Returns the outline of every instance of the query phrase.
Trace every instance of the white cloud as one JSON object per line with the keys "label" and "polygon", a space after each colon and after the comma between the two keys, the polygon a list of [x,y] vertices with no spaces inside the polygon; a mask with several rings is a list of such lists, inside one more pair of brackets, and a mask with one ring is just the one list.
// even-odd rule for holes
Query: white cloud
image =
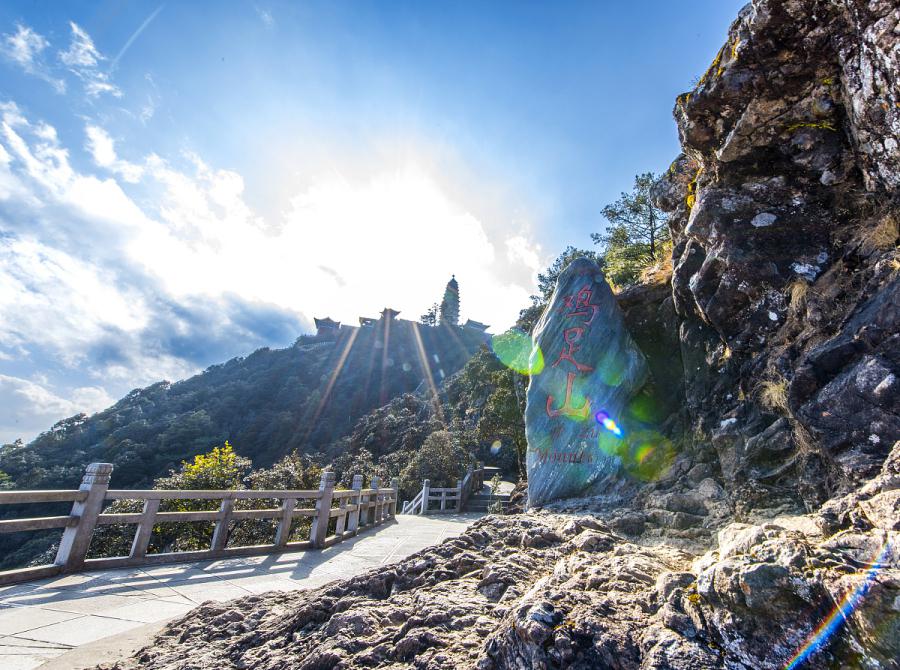
{"label": "white cloud", "polygon": [[116,153],[114,141],[104,129],[93,125],[86,126],[87,148],[97,165],[107,169],[120,176],[125,181],[129,183],[136,183],[140,181],[143,171],[141,166],[119,159]]}
{"label": "white cloud", "polygon": [[154,80],[151,74],[147,73],[143,76],[147,84],[148,89],[144,104],[140,106],[140,109],[137,115],[142,124],[146,125],[154,116],[160,103],[161,96]]}
{"label": "white cloud", "polygon": [[135,331],[146,325],[145,304],[139,295],[130,295],[115,286],[112,273],[106,274],[90,263],[26,237],[0,237],[0,314],[16,315],[0,322],[0,347],[26,349],[37,346],[54,350],[65,365],[74,366],[82,364],[89,347],[110,328],[125,331]]}
{"label": "white cloud", "polygon": [[11,35],[3,35],[4,51],[7,56],[24,68],[34,67],[42,51],[49,46],[49,42],[42,36],[29,27],[18,24],[16,33]]}
{"label": "white cloud", "polygon": [[8,443],[18,438],[27,439],[62,419],[79,413],[92,414],[112,404],[113,400],[102,388],[94,386],[79,387],[67,392],[73,398],[69,401],[47,386],[46,380],[39,379],[34,381],[18,377],[0,374],[0,404],[3,408],[0,418],[0,443]]}
{"label": "white cloud", "polygon": [[[187,167],[179,168],[155,154],[143,159],[143,167],[120,159],[110,135],[98,126],[87,126],[88,148],[96,164],[117,174],[123,181],[144,181],[157,189],[149,205],[138,206],[112,178],[103,180],[74,171],[52,127],[28,122],[13,104],[3,108],[0,136],[6,142],[8,161],[16,161],[20,191],[25,179],[34,198],[45,206],[49,198],[78,216],[69,222],[56,222],[81,241],[87,229],[103,236],[109,252],[136,265],[174,297],[235,295],[245,300],[262,301],[311,317],[327,314],[353,322],[359,314],[375,314],[388,303],[413,319],[439,298],[450,275],[455,273],[461,284],[463,314],[501,328],[511,324],[533,288],[533,276],[541,267],[540,248],[524,234],[490,233],[470,209],[450,195],[433,169],[411,159],[368,172],[341,172],[336,169],[310,179],[290,200],[282,221],[275,226],[259,217],[245,201],[243,177],[236,171],[211,167],[195,154],[186,154]],[[0,153],[0,190],[3,185],[3,157]]]}
{"label": "white cloud", "polygon": [[145,225],[151,225],[142,211],[124,192],[114,179],[99,180],[95,177],[78,173],[70,165],[68,151],[60,145],[55,130],[45,123],[31,124],[14,103],[0,104],[0,138],[6,142],[4,151],[16,165],[7,168],[20,189],[28,192],[23,198],[30,197],[33,205],[39,210],[46,209],[49,204],[58,204],[78,216],[55,219],[51,225],[62,225],[71,230],[79,244],[83,243],[84,224],[85,220],[99,233],[117,238]]}
{"label": "white cloud", "polygon": [[98,97],[103,94],[109,94],[115,97],[121,97],[121,90],[109,81],[109,75],[100,69],[100,63],[106,59],[97,49],[88,33],[74,22],[69,22],[72,34],[70,45],[67,50],[59,52],[60,61],[73,73],[82,80],[85,90],[89,97]]}
{"label": "white cloud", "polygon": [[49,42],[41,35],[37,33],[31,28],[22,24],[17,24],[15,34],[4,34],[0,43],[3,55],[18,65],[27,73],[45,80],[49,83],[60,93],[65,92],[65,81],[52,77],[42,59],[42,52],[49,46]]}
{"label": "white cloud", "polygon": [[256,4],[255,9],[260,19],[267,28],[273,28],[275,23],[274,18],[270,10],[261,7]]}
{"label": "white cloud", "polygon": [[541,247],[523,235],[515,235],[505,240],[507,257],[511,263],[520,263],[530,270],[534,278],[546,266],[541,257]]}
{"label": "white cloud", "polygon": [[[208,364],[271,342],[276,329],[280,342],[289,342],[313,316],[330,316],[354,324],[358,315],[375,315],[386,305],[402,310],[404,318],[415,319],[440,297],[451,273],[460,281],[463,317],[491,324],[495,332],[511,324],[533,291],[533,275],[540,267],[540,249],[525,231],[510,235],[508,229],[488,224],[460,196],[461,189],[431,163],[411,154],[364,169],[352,161],[296,183],[280,220],[266,220],[247,204],[243,175],[233,170],[216,168],[191,152],[172,161],[152,154],[133,163],[122,160],[110,135],[97,124],[86,127],[86,149],[98,167],[112,174],[104,180],[76,169],[53,127],[27,119],[13,103],[0,104],[0,357],[32,361],[35,369],[64,369],[72,400],[91,405],[90,387],[99,399],[162,378],[179,379]],[[135,183],[136,201],[121,188],[124,180]],[[89,54],[73,55],[73,63],[89,62]],[[10,420],[0,408],[0,428]]]}

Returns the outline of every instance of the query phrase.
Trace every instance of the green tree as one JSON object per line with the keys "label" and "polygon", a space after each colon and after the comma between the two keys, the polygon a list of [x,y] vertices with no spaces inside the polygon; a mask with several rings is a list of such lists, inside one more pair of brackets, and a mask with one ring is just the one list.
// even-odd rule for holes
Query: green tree
{"label": "green tree", "polygon": [[527,377],[504,366],[492,352],[486,348],[477,352],[448,387],[448,398],[455,416],[452,425],[454,434],[471,445],[478,458],[487,464],[499,467],[509,475],[516,473],[523,476],[526,445],[524,421],[525,396]]}
{"label": "green tree", "polygon": [[[251,471],[244,479],[250,490],[314,490],[319,488],[322,472],[322,468],[309,458],[294,451],[277,462],[270,468]],[[250,546],[273,542],[279,519],[251,519],[230,523],[228,536],[230,546]],[[239,499],[235,505],[235,509],[268,509],[277,508],[281,503],[280,499],[267,498]],[[312,520],[304,516],[293,520],[288,541],[308,540]],[[313,501],[298,501],[298,505],[314,506]]]}
{"label": "green tree", "polygon": [[0,490],[12,489],[14,485],[12,478],[6,473],[0,470]]}
{"label": "green tree", "polygon": [[421,316],[419,320],[423,325],[432,326],[437,325],[439,317],[440,309],[439,303],[434,303],[428,310],[428,311]]}
{"label": "green tree", "polygon": [[[243,479],[250,469],[251,461],[236,454],[227,440],[223,446],[215,448],[208,453],[195,456],[191,462],[183,461],[179,470],[170,472],[169,476],[156,479],[152,488],[159,490],[226,490],[242,488]],[[213,522],[169,522],[155,525],[148,550],[154,552],[200,550],[210,548],[214,526]],[[106,556],[127,555],[132,533],[128,526],[106,526],[97,529],[91,548],[91,556]],[[176,499],[161,501],[159,512],[215,511],[221,503],[215,500]],[[106,509],[106,513],[133,513],[141,511],[141,502],[136,500],[117,500]]]}
{"label": "green tree", "polygon": [[570,263],[578,258],[584,257],[594,261],[603,266],[603,259],[602,255],[594,251],[579,249],[570,245],[564,250],[544,272],[538,274],[538,284],[539,294],[530,296],[532,304],[520,311],[516,326],[526,332],[530,332],[541,315],[552,297],[559,276]]}
{"label": "green tree", "polygon": [[499,440],[498,456],[503,450],[514,455],[519,476],[525,478],[525,457],[527,446],[524,421],[525,399],[525,390],[521,375],[511,370],[503,370],[493,373],[492,380],[495,388],[486,401],[482,415],[477,428],[479,437],[483,443],[494,445]]}
{"label": "green tree", "polygon": [[623,192],[617,201],[603,208],[602,213],[611,224],[604,233],[592,233],[593,242],[603,246],[604,272],[615,285],[623,286],[635,283],[644,269],[661,260],[664,253],[668,253],[669,232],[666,215],[652,204],[650,190],[656,179],[652,172],[635,175],[634,186],[630,193]]}
{"label": "green tree", "polygon": [[473,455],[461,445],[451,432],[444,430],[434,432],[428,436],[420,449],[414,453],[409,463],[400,474],[400,488],[405,499],[411,499],[420,488],[424,479],[430,479],[432,487],[455,487],[457,480],[464,476],[467,466],[474,461]]}
{"label": "green tree", "polygon": [[156,480],[154,488],[165,490],[181,489],[190,490],[225,490],[242,488],[243,478],[250,469],[251,461],[236,454],[231,444],[226,440],[223,447],[216,447],[208,453],[195,456],[192,462],[183,461],[178,472],[171,472],[169,476]]}

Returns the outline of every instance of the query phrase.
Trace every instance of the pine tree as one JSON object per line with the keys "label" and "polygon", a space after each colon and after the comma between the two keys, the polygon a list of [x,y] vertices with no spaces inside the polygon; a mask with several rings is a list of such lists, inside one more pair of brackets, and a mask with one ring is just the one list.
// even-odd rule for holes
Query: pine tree
{"label": "pine tree", "polygon": [[419,322],[428,326],[436,326],[438,322],[438,316],[440,312],[440,306],[435,302],[428,310],[427,312],[420,317]]}
{"label": "pine tree", "polygon": [[661,259],[664,254],[672,254],[668,245],[669,237],[666,214],[654,206],[650,193],[656,177],[651,173],[636,175],[632,192],[621,194],[619,200],[603,208],[602,213],[611,224],[604,233],[593,233],[591,237],[595,243],[603,246],[604,269],[608,279],[621,286],[635,283],[643,270]]}

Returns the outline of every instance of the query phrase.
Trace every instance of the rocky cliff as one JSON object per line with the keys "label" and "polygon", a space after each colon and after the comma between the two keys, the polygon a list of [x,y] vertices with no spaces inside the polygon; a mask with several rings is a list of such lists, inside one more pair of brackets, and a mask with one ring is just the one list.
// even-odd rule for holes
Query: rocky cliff
{"label": "rocky cliff", "polygon": [[675,113],[684,150],[656,189],[658,203],[670,212],[675,245],[672,287],[685,374],[686,409],[692,426],[710,437],[711,455],[734,502],[742,508],[816,506],[874,476],[900,432],[898,366],[900,359],[900,298],[896,252],[900,174],[900,88],[900,31],[896,1],[756,2],[746,7],[732,27],[728,39],[696,90],[678,97]]}
{"label": "rocky cliff", "polygon": [[756,0],[744,9],[729,31],[728,40],[694,91],[678,97],[675,112],[684,152],[654,189],[658,203],[672,213],[674,272],[670,287],[638,287],[618,297],[628,327],[667,399],[665,426],[675,448],[669,468],[632,482],[627,495],[563,501],[532,513],[483,518],[466,533],[393,566],[310,592],[262,595],[227,605],[205,606],[169,626],[153,645],[118,667],[167,668],[634,668],[900,668],[900,348],[897,231],[900,178],[900,8],[894,0]]}

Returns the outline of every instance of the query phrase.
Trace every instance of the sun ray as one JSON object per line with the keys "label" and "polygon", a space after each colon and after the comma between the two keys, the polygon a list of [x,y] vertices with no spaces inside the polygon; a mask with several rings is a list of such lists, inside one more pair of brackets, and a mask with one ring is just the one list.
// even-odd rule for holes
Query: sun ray
{"label": "sun ray", "polygon": [[360,331],[357,329],[353,330],[342,351],[337,365],[334,370],[329,380],[325,390],[314,414],[309,424],[304,441],[308,440],[315,426],[317,421],[329,399],[337,379],[343,369],[350,352],[357,337]]}
{"label": "sun ray", "polygon": [[444,418],[443,411],[438,393],[433,377],[430,364],[425,350],[419,330],[418,323],[412,321],[413,330],[420,364],[427,383],[431,392],[436,414],[439,420],[442,424],[446,425]]}
{"label": "sun ray", "polygon": [[829,642],[864,599],[882,568],[887,565],[887,560],[891,553],[891,544],[886,538],[881,550],[870,564],[861,583],[854,589],[847,592],[835,605],[831,612],[812,632],[805,642],[789,660],[784,666],[785,670],[794,670],[802,665],[820,649]]}
{"label": "sun ray", "polygon": [[384,328],[383,346],[381,360],[381,371],[379,383],[379,405],[382,406],[386,404],[388,400],[388,391],[386,382],[388,377],[389,349],[392,319],[390,318],[383,318]]}

